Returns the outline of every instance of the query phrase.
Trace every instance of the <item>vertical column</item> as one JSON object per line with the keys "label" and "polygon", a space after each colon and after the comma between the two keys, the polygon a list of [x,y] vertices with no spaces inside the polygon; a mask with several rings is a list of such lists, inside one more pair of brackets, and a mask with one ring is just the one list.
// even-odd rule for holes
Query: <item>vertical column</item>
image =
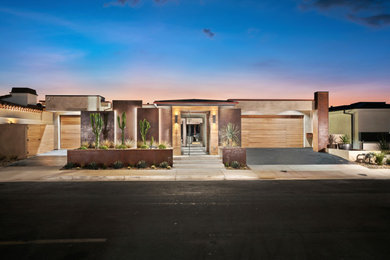
{"label": "vertical column", "polygon": [[180,109],[177,107],[172,107],[172,140],[173,154],[176,155],[181,155],[181,133],[180,129],[181,125],[181,120]]}
{"label": "vertical column", "polygon": [[319,152],[324,152],[326,148],[328,143],[329,127],[329,114],[328,110],[329,106],[329,92],[314,92],[314,102],[313,125],[313,150]]}
{"label": "vertical column", "polygon": [[218,155],[218,107],[211,107],[210,114],[209,123],[210,127],[210,131],[209,150],[209,154],[212,155]]}

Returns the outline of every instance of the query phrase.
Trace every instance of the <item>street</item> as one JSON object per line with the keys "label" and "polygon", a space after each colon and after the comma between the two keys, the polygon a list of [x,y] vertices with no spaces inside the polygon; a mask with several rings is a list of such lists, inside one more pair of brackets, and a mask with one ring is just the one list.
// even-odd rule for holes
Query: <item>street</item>
{"label": "street", "polygon": [[170,182],[51,182],[0,183],[0,249],[1,259],[387,259],[390,254],[390,180],[327,180],[323,181],[260,181]]}

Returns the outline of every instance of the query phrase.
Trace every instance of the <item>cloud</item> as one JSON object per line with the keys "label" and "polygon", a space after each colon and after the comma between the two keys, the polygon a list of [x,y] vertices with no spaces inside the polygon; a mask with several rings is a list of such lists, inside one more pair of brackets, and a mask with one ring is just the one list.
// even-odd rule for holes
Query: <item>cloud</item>
{"label": "cloud", "polygon": [[379,14],[381,15],[376,15],[365,17],[359,17],[351,15],[350,14],[349,19],[357,22],[361,22],[361,23],[375,27],[381,27],[390,25],[390,14]]}
{"label": "cloud", "polygon": [[326,12],[335,9],[339,9],[345,18],[349,19],[351,21],[368,26],[375,27],[384,27],[390,25],[390,0],[302,0],[300,5],[301,9],[306,10],[313,9],[317,9],[321,12]]}
{"label": "cloud", "polygon": [[215,32],[214,34],[210,29],[205,28],[204,30],[203,28],[203,32],[207,37],[212,38],[215,36]]}
{"label": "cloud", "polygon": [[[104,4],[105,7],[116,6],[123,6],[128,5],[132,7],[134,7],[140,4],[141,0],[114,0],[116,1],[109,2]],[[168,2],[170,0],[153,0],[154,3],[159,4],[164,4]]]}

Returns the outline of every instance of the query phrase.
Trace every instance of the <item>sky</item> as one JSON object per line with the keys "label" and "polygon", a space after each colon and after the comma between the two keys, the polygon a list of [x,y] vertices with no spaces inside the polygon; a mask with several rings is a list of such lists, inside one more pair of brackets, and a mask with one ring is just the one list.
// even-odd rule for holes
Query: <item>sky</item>
{"label": "sky", "polygon": [[12,87],[27,87],[36,89],[41,100],[47,94],[100,94],[108,100],[119,99],[142,99],[146,103],[156,100],[190,98],[217,99],[240,98],[265,99],[312,99],[314,91],[330,91],[330,105],[339,105],[362,101],[385,101],[390,103],[390,0],[168,0],[78,0],[56,1],[0,0],[0,95],[8,94]]}

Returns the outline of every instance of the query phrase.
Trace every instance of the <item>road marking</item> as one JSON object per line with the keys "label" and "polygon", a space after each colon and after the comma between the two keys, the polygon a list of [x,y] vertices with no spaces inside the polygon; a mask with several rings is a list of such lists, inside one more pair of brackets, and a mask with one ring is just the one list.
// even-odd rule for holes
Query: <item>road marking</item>
{"label": "road marking", "polygon": [[83,239],[51,239],[35,240],[25,241],[21,240],[17,241],[0,241],[0,246],[3,245],[16,245],[35,244],[54,244],[73,243],[103,243],[107,241],[107,239],[105,238],[85,238]]}

